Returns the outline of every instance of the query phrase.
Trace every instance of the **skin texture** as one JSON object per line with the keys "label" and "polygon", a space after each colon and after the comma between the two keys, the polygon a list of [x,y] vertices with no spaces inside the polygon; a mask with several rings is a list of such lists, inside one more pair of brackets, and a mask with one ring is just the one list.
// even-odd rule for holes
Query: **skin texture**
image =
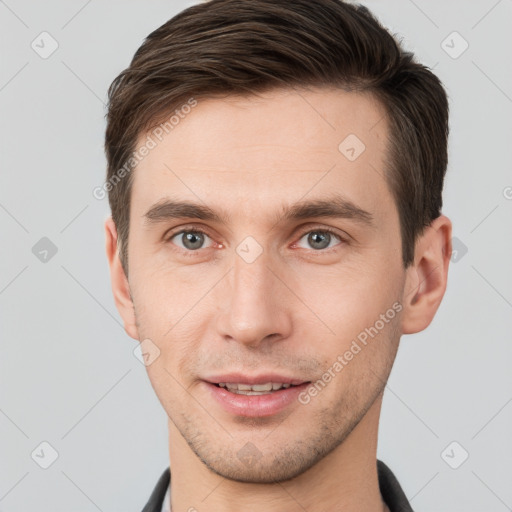
{"label": "skin texture", "polygon": [[[330,89],[292,90],[270,91],[260,96],[202,100],[138,165],[134,173],[130,219],[128,279],[123,272],[116,249],[117,233],[110,217],[105,224],[107,254],[111,271],[113,293],[127,333],[139,341],[150,339],[161,353],[146,369],[152,385],[168,416],[173,511],[261,511],[272,512],[357,510],[361,512],[386,510],[379,491],[376,467],[378,427],[383,391],[398,349],[400,336],[421,331],[430,324],[445,293],[451,245],[451,221],[441,214],[416,243],[414,264],[405,271],[402,265],[398,211],[383,176],[388,128],[382,106],[371,95]],[[275,372],[315,383],[350,347],[353,340],[398,302],[402,308],[307,405],[295,402],[282,412],[266,418],[247,418],[227,413],[211,399],[201,380],[209,375],[239,371],[247,375]],[[280,209],[302,200],[327,199],[336,192],[373,215],[374,227],[346,218],[312,218],[284,222]],[[195,202],[229,214],[228,224],[194,219],[173,219],[149,224],[143,215],[157,202],[170,198]],[[352,162],[337,147],[350,134],[355,134],[367,148]],[[261,255],[250,264],[236,252],[237,246],[250,235],[262,249]],[[185,228],[206,231],[199,249],[190,249],[182,234],[171,237]],[[332,236],[326,248],[316,249],[308,235],[329,228],[345,240]],[[250,441],[258,450],[259,458],[249,465],[236,454]]]}

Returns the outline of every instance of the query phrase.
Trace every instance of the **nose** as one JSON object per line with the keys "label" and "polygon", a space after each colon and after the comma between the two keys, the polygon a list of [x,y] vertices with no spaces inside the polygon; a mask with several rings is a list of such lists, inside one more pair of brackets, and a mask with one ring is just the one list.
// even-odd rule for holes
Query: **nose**
{"label": "nose", "polygon": [[232,340],[250,347],[261,347],[267,343],[273,343],[289,337],[292,325],[291,312],[288,308],[293,302],[290,296],[290,292],[283,282],[283,277],[277,275],[276,271],[270,268],[270,262],[265,252],[254,261],[249,263],[237,254],[234,255],[233,267],[227,276],[219,298],[223,306],[220,313],[217,326],[223,339]]}

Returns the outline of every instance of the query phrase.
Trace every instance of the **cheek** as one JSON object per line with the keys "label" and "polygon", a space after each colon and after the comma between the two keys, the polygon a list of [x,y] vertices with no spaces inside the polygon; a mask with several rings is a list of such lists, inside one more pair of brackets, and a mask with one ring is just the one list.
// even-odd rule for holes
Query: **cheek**
{"label": "cheek", "polygon": [[133,277],[130,280],[133,299],[137,316],[143,327],[155,330],[162,335],[160,327],[165,325],[170,326],[178,322],[193,306],[197,301],[202,288],[200,276],[186,275],[179,269],[175,270],[150,269],[148,264],[142,272],[133,273]]}
{"label": "cheek", "polygon": [[385,312],[399,296],[399,285],[396,273],[386,265],[380,265],[368,259],[350,264],[341,264],[331,268],[318,266],[304,267],[293,284],[292,288],[297,295],[309,309],[308,315],[313,316],[313,312],[323,321],[326,334],[344,338],[348,334],[354,334],[354,329],[361,329],[372,324],[378,319],[380,314]]}
{"label": "cheek", "polygon": [[366,266],[365,269],[351,269],[353,272],[339,272],[325,278],[311,278],[310,282],[315,284],[303,289],[307,299],[304,301],[317,315],[307,314],[311,319],[310,332],[314,329],[319,349],[326,360],[326,368],[331,367],[341,356],[343,367],[343,373],[356,372],[365,372],[367,367],[380,367],[387,366],[386,362],[396,350],[400,312],[402,307],[399,301],[403,276],[386,268]]}
{"label": "cheek", "polygon": [[209,314],[208,301],[205,295],[212,286],[199,277],[194,281],[181,276],[175,277],[178,272],[145,272],[133,276],[132,294],[137,324],[141,338],[148,338],[157,346],[160,353],[159,361],[165,368],[162,376],[159,372],[158,365],[148,367],[149,374],[160,381],[169,377],[165,370],[172,371],[173,375],[177,376],[176,368],[184,361],[192,359],[197,350],[197,346],[205,336],[203,330]]}
{"label": "cheek", "polygon": [[391,370],[398,346],[397,326],[399,318],[397,314],[393,319],[388,319],[389,323],[375,325],[375,320],[365,328],[355,330],[342,339],[338,338],[337,343],[333,343],[330,349],[330,356],[321,379],[328,379],[332,384],[330,397],[327,401],[332,403],[334,408],[345,407],[347,411],[356,410],[380,391],[385,384]]}

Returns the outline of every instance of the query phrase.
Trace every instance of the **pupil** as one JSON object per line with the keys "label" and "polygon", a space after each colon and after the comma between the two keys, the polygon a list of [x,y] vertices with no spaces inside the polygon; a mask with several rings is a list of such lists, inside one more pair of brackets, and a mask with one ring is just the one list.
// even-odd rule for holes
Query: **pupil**
{"label": "pupil", "polygon": [[185,247],[189,248],[190,249],[199,249],[202,244],[202,236],[200,233],[190,232],[186,234],[185,233],[185,238],[184,243]]}
{"label": "pupil", "polygon": [[[316,249],[320,249],[324,248],[328,246],[330,241],[330,234],[328,233],[322,234],[319,232],[314,232],[309,235],[309,243]],[[320,242],[320,247],[317,246],[319,240]]]}

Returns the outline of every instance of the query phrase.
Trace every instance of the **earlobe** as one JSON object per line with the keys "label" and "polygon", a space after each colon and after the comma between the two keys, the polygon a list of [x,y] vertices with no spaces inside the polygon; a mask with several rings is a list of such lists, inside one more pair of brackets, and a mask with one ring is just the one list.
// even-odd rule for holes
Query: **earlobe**
{"label": "earlobe", "polygon": [[448,269],[452,250],[451,243],[452,223],[446,216],[442,215],[433,221],[416,243],[414,263],[407,270],[403,298],[404,311],[402,317],[402,334],[410,334],[422,331],[431,323],[446,291]]}
{"label": "earlobe", "polygon": [[130,293],[129,284],[120,260],[117,244],[117,229],[111,217],[108,217],[105,222],[106,251],[108,262],[110,269],[111,285],[115,303],[118,310],[123,320],[125,332],[134,339],[139,340],[138,332],[135,320],[135,313],[132,300]]}

